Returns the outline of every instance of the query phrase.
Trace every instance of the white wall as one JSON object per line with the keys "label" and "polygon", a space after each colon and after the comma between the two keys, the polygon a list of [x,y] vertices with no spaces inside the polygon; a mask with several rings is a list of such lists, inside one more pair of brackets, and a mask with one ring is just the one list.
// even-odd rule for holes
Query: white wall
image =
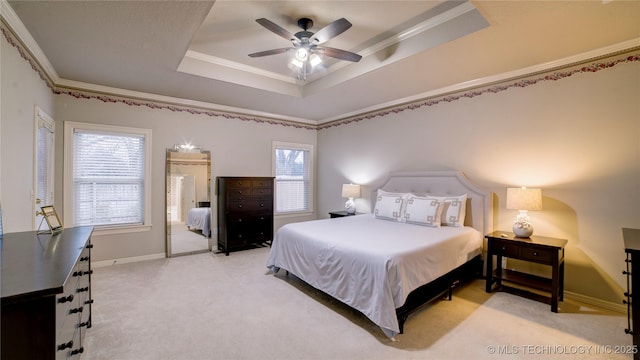
{"label": "white wall", "polygon": [[[380,180],[387,172],[398,171],[442,169],[461,169],[473,182],[497,194],[499,211],[495,218],[496,229],[509,230],[516,211],[505,209],[506,188],[523,185],[543,188],[543,211],[530,212],[535,228],[535,234],[569,239],[566,254],[566,290],[616,303],[622,299],[624,278],[621,273],[625,257],[621,227],[640,227],[640,63],[628,63],[595,73],[582,73],[557,81],[547,81],[531,86],[440,104],[321,130],[318,135],[319,157],[319,215],[327,217],[326,212],[343,208],[344,199],[340,198],[340,185],[346,182],[370,184]],[[362,210],[368,210],[368,199],[359,199],[358,204]]]}
{"label": "white wall", "polygon": [[[0,175],[0,202],[2,206],[3,226],[4,232],[11,232],[33,230],[33,218],[32,189],[33,183],[35,108],[36,105],[52,117],[57,120],[53,113],[54,95],[37,73],[32,69],[30,64],[21,57],[16,48],[9,44],[3,37],[0,43],[0,72],[2,73],[0,107]],[[56,126],[61,126],[60,121],[56,121]]]}
{"label": "white wall", "polygon": [[[272,157],[271,153],[272,141],[284,141],[316,145],[316,131],[275,125],[200,115],[121,104],[107,103],[97,100],[78,99],[67,95],[58,95],[56,99],[55,115],[61,121],[83,122],[152,129],[152,222],[153,226],[150,232],[97,236],[93,236],[95,260],[99,261],[164,253],[165,249],[165,209],[164,211],[166,149],[178,144],[191,143],[211,152],[212,186],[215,186],[215,176],[272,176]],[[215,189],[211,190],[213,219],[212,228],[216,228]],[[298,218],[276,219],[276,229],[284,222],[300,220]]]}

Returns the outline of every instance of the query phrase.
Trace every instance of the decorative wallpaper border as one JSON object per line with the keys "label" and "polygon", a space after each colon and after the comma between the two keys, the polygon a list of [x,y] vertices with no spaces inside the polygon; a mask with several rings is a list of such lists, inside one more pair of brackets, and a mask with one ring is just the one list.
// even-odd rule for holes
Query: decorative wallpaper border
{"label": "decorative wallpaper border", "polygon": [[559,69],[546,71],[501,81],[494,84],[461,90],[448,94],[430,97],[387,108],[353,116],[317,125],[250,115],[179,105],[158,101],[145,100],[95,92],[86,90],[75,90],[55,85],[39,63],[9,29],[3,20],[0,25],[3,36],[9,44],[16,48],[20,55],[42,79],[54,94],[68,95],[80,99],[100,100],[106,103],[119,103],[131,106],[135,106],[200,115],[245,121],[251,121],[262,124],[277,125],[312,130],[321,130],[408,111],[488,94],[493,94],[516,88],[523,88],[547,81],[558,81],[582,73],[593,73],[612,68],[620,64],[640,61],[640,48],[637,47],[612,54],[602,56],[597,59],[586,60],[580,64],[575,64],[564,66]]}
{"label": "decorative wallpaper border", "polygon": [[511,79],[489,86],[481,87],[477,89],[469,89],[456,92],[452,94],[435,96],[381,110],[371,112],[323,124],[318,125],[318,130],[339,126],[394,114],[409,110],[415,110],[424,107],[434,106],[443,103],[447,103],[466,98],[472,98],[487,94],[493,94],[516,88],[523,88],[547,81],[556,81],[564,79],[580,73],[593,73],[608,69],[620,64],[640,61],[640,53],[630,55],[626,51],[627,55],[623,55],[619,58],[601,62],[597,62],[577,67],[571,65],[564,67],[566,70],[552,72],[546,71],[541,75],[537,77],[530,75],[517,80]]}

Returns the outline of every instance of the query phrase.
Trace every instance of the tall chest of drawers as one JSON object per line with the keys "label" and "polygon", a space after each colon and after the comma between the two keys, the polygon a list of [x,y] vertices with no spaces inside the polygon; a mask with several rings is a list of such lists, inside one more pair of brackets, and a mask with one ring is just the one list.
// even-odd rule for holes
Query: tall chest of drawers
{"label": "tall chest of drawers", "polygon": [[242,249],[258,244],[271,243],[273,236],[273,190],[274,178],[270,177],[217,177],[217,208],[218,230],[218,249],[229,255],[230,251]]}
{"label": "tall chest of drawers", "polygon": [[30,232],[11,233],[0,236],[2,256],[1,343],[1,356],[2,360],[25,359],[68,359],[79,358],[82,352],[85,333],[91,325],[91,247],[92,227],[74,227],[53,235]]}

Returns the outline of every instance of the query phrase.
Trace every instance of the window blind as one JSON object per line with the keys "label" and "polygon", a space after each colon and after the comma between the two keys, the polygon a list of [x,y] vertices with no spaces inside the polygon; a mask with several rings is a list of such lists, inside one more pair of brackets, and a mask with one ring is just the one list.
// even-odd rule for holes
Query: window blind
{"label": "window blind", "polygon": [[74,221],[74,226],[87,225],[119,225],[144,224],[144,205],[145,139],[144,135],[136,134],[105,133],[86,130],[74,129],[73,172],[74,191],[73,195]]}
{"label": "window blind", "polygon": [[309,199],[310,193],[310,151],[305,149],[299,149],[277,146],[275,150],[275,189],[276,197],[275,212],[280,213],[288,212],[305,211],[310,210],[310,203]]}

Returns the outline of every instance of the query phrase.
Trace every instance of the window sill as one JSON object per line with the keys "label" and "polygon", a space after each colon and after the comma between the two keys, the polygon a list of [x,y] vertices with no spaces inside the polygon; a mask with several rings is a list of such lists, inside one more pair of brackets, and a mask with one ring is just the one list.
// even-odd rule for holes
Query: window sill
{"label": "window sill", "polygon": [[315,211],[301,211],[299,212],[298,212],[278,213],[274,214],[274,218],[287,218],[294,217],[311,216],[315,214]]}
{"label": "window sill", "polygon": [[150,225],[137,225],[133,226],[108,227],[94,227],[93,235],[96,236],[110,235],[119,234],[129,233],[144,232],[150,231],[152,226]]}

